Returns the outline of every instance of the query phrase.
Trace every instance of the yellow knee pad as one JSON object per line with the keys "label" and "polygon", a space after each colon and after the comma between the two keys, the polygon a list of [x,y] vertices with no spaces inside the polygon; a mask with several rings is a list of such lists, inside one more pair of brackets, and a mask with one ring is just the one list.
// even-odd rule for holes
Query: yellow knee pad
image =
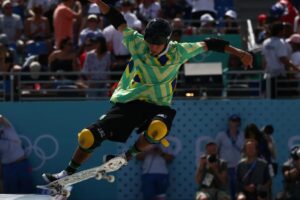
{"label": "yellow knee pad", "polygon": [[164,138],[166,137],[168,133],[168,129],[166,124],[163,121],[159,120],[153,120],[150,124],[146,133],[147,135],[147,139],[151,141],[149,142],[156,143],[161,142],[165,147],[169,146],[169,142]]}
{"label": "yellow knee pad", "polygon": [[78,143],[80,147],[84,149],[88,149],[92,147],[95,141],[93,133],[88,129],[83,129],[82,131],[78,133]]}

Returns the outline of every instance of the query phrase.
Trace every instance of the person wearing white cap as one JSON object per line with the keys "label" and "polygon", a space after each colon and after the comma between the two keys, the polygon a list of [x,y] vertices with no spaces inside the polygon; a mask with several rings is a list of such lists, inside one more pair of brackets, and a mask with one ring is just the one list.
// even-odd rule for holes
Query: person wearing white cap
{"label": "person wearing white cap", "polygon": [[200,18],[201,26],[199,30],[199,33],[202,34],[212,34],[217,33],[217,31],[215,27],[215,19],[209,14],[207,13],[203,15]]}
{"label": "person wearing white cap", "polygon": [[226,34],[239,34],[240,32],[240,27],[238,22],[237,21],[237,13],[233,10],[230,10],[226,11],[226,12],[224,16],[224,22],[225,26],[223,32]]}
{"label": "person wearing white cap", "polygon": [[81,31],[79,37],[78,45],[81,46],[84,44],[86,39],[89,38],[93,37],[104,36],[101,29],[99,27],[100,18],[95,14],[91,14],[89,15],[88,15],[86,23],[86,28],[85,28],[82,30]]}

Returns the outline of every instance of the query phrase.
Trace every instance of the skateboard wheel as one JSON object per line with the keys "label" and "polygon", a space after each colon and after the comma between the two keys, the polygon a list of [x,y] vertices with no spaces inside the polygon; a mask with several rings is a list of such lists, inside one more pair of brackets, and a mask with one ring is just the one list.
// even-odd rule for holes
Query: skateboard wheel
{"label": "skateboard wheel", "polygon": [[108,177],[107,175],[107,180],[109,183],[113,183],[115,180],[115,176],[111,175],[109,175]]}
{"label": "skateboard wheel", "polygon": [[50,196],[54,196],[58,194],[58,192],[54,189],[50,189]]}
{"label": "skateboard wheel", "polygon": [[96,180],[101,180],[103,176],[102,175],[101,173],[97,173],[95,177]]}

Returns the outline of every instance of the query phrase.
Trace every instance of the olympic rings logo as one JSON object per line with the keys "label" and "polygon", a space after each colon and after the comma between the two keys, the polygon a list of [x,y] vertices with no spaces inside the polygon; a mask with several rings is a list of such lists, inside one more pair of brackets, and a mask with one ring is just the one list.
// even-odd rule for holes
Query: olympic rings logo
{"label": "olympic rings logo", "polygon": [[[27,137],[28,136],[20,135],[26,156],[28,157],[32,154],[37,157],[40,161],[38,165],[33,167],[32,170],[38,170],[42,168],[47,160],[49,160],[53,158],[57,155],[59,149],[59,145],[57,140],[56,139],[56,138],[51,135],[44,134],[46,135],[41,135],[36,138],[34,142],[33,142]],[[50,148],[52,143],[53,149],[50,154],[45,152],[44,148],[47,148],[47,151],[49,146]],[[47,141],[47,146],[41,146],[41,141],[42,141],[45,140]]]}

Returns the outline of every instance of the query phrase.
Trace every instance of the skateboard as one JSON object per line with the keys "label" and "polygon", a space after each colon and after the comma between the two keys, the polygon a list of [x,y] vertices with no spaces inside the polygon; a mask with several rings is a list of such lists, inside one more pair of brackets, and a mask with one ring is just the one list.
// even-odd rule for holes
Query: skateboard
{"label": "skateboard", "polygon": [[100,166],[88,169],[75,173],[71,175],[57,180],[49,183],[50,184],[44,185],[37,185],[37,188],[49,190],[50,191],[50,195],[53,196],[61,195],[66,197],[70,196],[70,189],[67,189],[71,186],[75,184],[89,179],[94,178],[97,180],[99,180],[103,179],[111,183],[115,181],[115,176],[113,175],[108,175],[107,173],[113,172],[119,170],[123,165],[127,163],[127,161],[122,157],[116,157],[112,159],[101,165]]}

